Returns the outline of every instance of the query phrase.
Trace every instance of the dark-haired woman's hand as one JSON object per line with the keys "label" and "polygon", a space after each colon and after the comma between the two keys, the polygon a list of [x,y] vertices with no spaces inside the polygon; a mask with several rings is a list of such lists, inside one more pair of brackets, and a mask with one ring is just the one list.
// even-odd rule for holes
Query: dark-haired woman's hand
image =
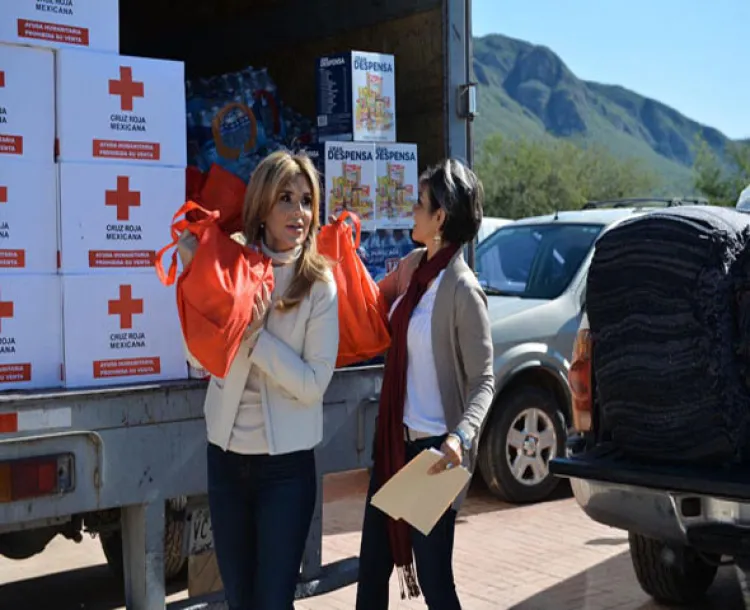
{"label": "dark-haired woman's hand", "polygon": [[441,445],[440,451],[445,455],[429,469],[429,474],[438,474],[448,469],[462,465],[463,454],[460,441],[455,435],[448,435]]}

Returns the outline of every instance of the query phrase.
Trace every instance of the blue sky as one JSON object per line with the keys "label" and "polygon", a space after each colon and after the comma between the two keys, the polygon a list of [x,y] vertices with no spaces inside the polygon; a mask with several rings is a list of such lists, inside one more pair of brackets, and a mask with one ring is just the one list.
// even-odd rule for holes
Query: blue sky
{"label": "blue sky", "polygon": [[574,73],[581,78],[611,84],[618,84],[672,106],[690,118],[719,129],[732,138],[750,137],[750,46],[747,42],[750,25],[750,0],[574,0],[473,0],[473,30],[475,36],[498,33],[547,46],[557,53]]}

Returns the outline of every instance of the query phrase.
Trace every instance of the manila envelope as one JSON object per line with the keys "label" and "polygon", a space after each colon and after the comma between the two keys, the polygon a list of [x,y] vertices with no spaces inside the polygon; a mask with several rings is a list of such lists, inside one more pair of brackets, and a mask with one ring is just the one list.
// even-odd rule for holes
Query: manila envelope
{"label": "manila envelope", "polygon": [[467,469],[462,466],[452,468],[435,475],[428,474],[430,467],[442,458],[443,454],[435,449],[426,449],[408,463],[374,494],[371,500],[371,504],[396,520],[402,519],[427,537],[437,522],[472,477]]}

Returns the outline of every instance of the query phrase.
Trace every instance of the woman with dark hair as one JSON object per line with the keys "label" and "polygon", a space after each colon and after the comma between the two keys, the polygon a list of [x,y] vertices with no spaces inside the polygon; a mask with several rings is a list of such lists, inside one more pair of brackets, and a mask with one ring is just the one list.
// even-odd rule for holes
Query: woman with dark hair
{"label": "woman with dark hair", "polygon": [[417,597],[422,589],[427,606],[433,610],[460,610],[453,577],[452,562],[455,518],[466,493],[465,489],[426,537],[402,521],[394,521],[369,503],[373,493],[426,447],[440,449],[444,456],[433,469],[432,474],[462,464],[472,471],[475,464],[478,438],[494,394],[493,352],[486,298],[472,270],[463,262],[462,247],[476,236],[482,221],[483,188],[475,173],[458,161],[449,159],[426,171],[420,178],[420,196],[414,207],[413,241],[425,245],[403,258],[395,270],[379,283],[389,309],[392,340],[386,359],[375,442],[375,462],[364,516],[356,610],[382,610],[388,607],[390,577],[395,566],[398,570],[402,596]]}

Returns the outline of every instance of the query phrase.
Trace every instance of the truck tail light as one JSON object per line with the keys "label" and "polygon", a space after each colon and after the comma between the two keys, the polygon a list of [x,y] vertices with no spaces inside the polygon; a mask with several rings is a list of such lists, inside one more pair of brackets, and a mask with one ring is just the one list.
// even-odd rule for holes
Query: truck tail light
{"label": "truck tail light", "polygon": [[574,428],[580,432],[589,432],[592,427],[592,411],[593,395],[591,379],[591,364],[592,342],[591,334],[589,329],[581,329],[577,335],[573,352],[573,361],[569,371],[568,378],[572,394],[572,412]]}
{"label": "truck tail light", "polygon": [[0,462],[0,504],[44,496],[61,494],[71,491],[74,486],[74,457],[70,454],[61,454]]}

